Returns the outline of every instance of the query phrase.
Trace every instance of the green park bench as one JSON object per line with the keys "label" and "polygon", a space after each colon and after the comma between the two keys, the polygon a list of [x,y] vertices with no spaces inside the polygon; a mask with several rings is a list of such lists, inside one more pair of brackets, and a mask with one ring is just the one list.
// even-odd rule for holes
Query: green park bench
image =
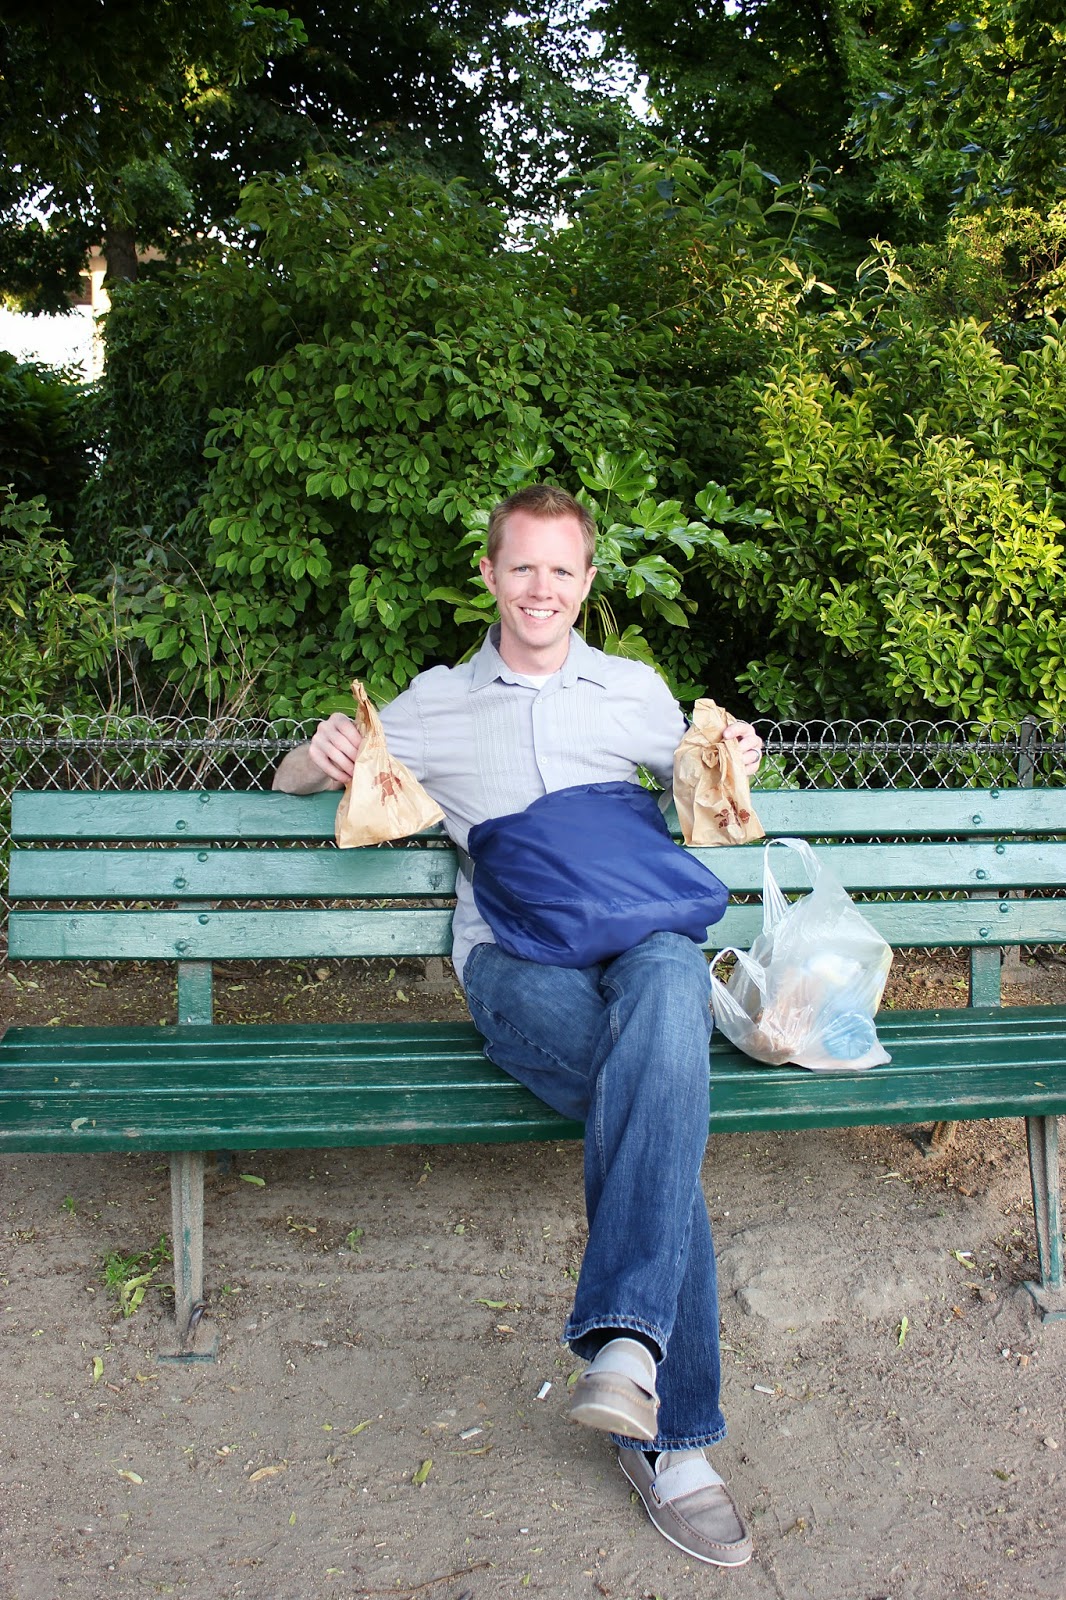
{"label": "green park bench", "polygon": [[[335,794],[299,797],[263,792],[45,792],[14,795],[8,954],[11,960],[153,960],[177,964],[177,1022],[157,1027],[11,1026],[0,1040],[0,1152],[164,1151],[170,1153],[178,1356],[193,1359],[203,1286],[203,1186],[205,1151],[554,1139],[582,1133],[485,1060],[474,1027],[463,1022],[213,1024],[212,962],[251,958],[434,957],[448,953],[456,855],[443,839],[426,836],[401,846],[339,852],[332,844]],[[712,1047],[710,1121],[712,1133],[1026,1117],[1040,1274],[1030,1288],[1045,1315],[1065,1316],[1056,1118],[1066,1110],[1066,1007],[999,1007],[1002,947],[1066,944],[1066,789],[990,790],[766,791],[755,799],[767,832],[824,841],[824,857],[851,891],[878,896],[863,908],[895,948],[970,948],[970,1005],[959,1009],[883,1012],[878,1027],[892,1064],[861,1072],[826,1074],[756,1065],[717,1037]],[[748,945],[760,927],[761,847],[753,845],[700,852],[735,893],[756,899],[731,906],[707,946]],[[801,888],[798,859],[782,850],[774,864],[783,888]]]}

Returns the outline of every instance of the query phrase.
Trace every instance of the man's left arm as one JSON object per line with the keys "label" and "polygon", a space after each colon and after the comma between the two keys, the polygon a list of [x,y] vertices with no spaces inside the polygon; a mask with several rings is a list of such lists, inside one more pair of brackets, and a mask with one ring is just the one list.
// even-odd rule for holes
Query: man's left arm
{"label": "man's left arm", "polygon": [[[672,787],[674,753],[686,730],[687,720],[662,679],[656,674],[649,686],[645,725],[648,730],[650,751],[641,761],[667,791]],[[745,772],[751,777],[757,772],[762,756],[764,742],[750,723],[738,720],[731,723],[723,733],[723,737],[737,742],[742,758]]]}

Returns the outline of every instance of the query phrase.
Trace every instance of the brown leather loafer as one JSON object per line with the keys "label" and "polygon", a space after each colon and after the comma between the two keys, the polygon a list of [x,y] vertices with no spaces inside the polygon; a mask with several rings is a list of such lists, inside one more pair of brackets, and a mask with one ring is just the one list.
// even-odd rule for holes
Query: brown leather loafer
{"label": "brown leather loafer", "polygon": [[650,1442],[656,1437],[659,1402],[655,1387],[656,1366],[651,1353],[636,1341],[621,1336],[606,1343],[574,1386],[569,1413],[572,1421],[624,1437]]}
{"label": "brown leather loafer", "polygon": [[724,1483],[700,1451],[662,1452],[652,1466],[643,1450],[626,1448],[618,1450],[619,1465],[639,1494],[653,1524],[667,1540],[692,1557],[711,1564],[730,1567],[745,1565],[752,1557],[752,1540],[745,1528],[737,1508]]}

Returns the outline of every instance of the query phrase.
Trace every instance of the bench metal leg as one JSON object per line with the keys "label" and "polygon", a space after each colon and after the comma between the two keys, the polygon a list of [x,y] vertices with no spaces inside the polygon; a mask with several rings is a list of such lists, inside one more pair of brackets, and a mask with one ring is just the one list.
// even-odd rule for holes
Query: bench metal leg
{"label": "bench metal leg", "polygon": [[1058,1118],[1053,1116],[1027,1116],[1026,1126],[1040,1271],[1040,1284],[1029,1283],[1025,1285],[1036,1301],[1045,1320],[1066,1319],[1066,1291],[1063,1280],[1063,1243],[1059,1185]]}
{"label": "bench metal leg", "polygon": [[196,1334],[204,1311],[203,1287],[204,1152],[179,1151],[171,1154],[170,1163],[172,1210],[172,1233],[176,1327],[178,1338],[178,1350],[159,1359],[170,1361],[214,1360],[214,1343],[204,1349]]}

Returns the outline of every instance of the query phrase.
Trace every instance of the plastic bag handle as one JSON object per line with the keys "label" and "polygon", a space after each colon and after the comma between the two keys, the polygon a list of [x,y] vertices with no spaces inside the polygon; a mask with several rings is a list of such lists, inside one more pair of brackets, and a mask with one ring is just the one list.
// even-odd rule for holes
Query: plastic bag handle
{"label": "plastic bag handle", "polygon": [[764,861],[763,870],[763,933],[768,934],[786,912],[789,904],[772,873],[769,863],[769,851],[775,845],[783,845],[799,855],[806,868],[812,887],[816,882],[821,869],[814,852],[806,840],[789,836],[768,838],[763,848]]}
{"label": "plastic bag handle", "polygon": [[717,977],[714,970],[719,961],[726,955],[734,956],[749,978],[762,993],[762,985],[761,981],[764,969],[750,957],[749,952],[736,947],[724,947],[718,951],[709,964],[709,972],[713,982],[722,983]]}

